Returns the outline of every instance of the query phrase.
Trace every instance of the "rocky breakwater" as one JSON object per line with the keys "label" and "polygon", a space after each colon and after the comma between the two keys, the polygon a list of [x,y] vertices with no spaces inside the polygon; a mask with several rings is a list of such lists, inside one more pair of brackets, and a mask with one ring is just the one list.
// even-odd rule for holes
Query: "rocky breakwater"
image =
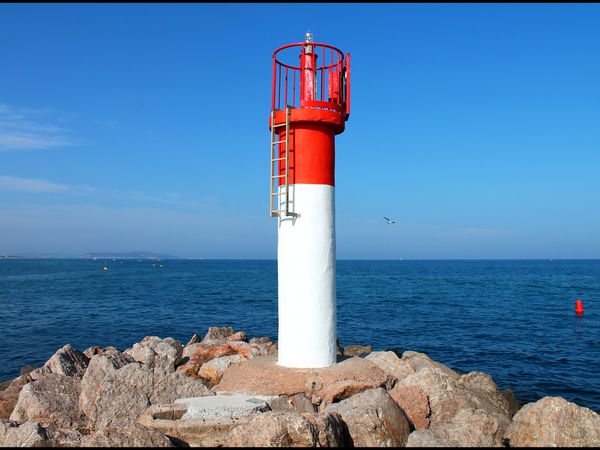
{"label": "rocky breakwater", "polygon": [[481,372],[459,373],[417,352],[374,351],[370,346],[349,346],[338,350],[338,362],[335,366],[318,369],[291,369],[277,365],[277,344],[266,338],[248,339],[244,332],[222,327],[210,327],[202,340],[197,334],[185,345],[172,338],[147,337],[125,350],[93,347],[82,352],[68,345],[58,350],[42,367],[24,369],[21,375],[0,387],[0,446],[139,446],[162,447],[185,446],[286,446],[324,447],[341,446],[600,446],[600,415],[560,398],[548,397],[520,408],[510,390],[500,392],[491,377]]}

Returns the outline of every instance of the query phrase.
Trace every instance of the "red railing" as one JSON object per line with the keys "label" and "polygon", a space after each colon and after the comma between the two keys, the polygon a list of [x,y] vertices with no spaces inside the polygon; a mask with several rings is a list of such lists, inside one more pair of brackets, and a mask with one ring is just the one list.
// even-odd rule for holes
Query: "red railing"
{"label": "red railing", "polygon": [[[308,108],[332,110],[344,115],[347,120],[350,112],[350,54],[345,55],[339,49],[326,44],[310,42],[302,42],[283,46],[277,49],[273,55],[272,110],[281,110],[288,106],[295,108]],[[300,60],[298,66],[293,62],[295,58]]]}

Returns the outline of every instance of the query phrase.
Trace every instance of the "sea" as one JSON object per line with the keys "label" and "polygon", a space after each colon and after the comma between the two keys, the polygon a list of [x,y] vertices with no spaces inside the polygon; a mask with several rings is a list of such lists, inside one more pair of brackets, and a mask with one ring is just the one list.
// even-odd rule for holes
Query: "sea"
{"label": "sea", "polygon": [[[600,413],[600,260],[337,260],[337,332],[341,347],[351,344],[372,345],[375,350],[418,351],[462,373],[481,371],[491,375],[500,390],[510,388],[522,404],[548,396],[559,396]],[[173,337],[185,344],[194,333],[205,334],[209,326],[229,326],[246,332],[249,337],[266,336],[277,340],[277,261],[269,260],[0,259],[0,381],[16,377],[23,365],[41,366],[57,349],[68,343],[82,351],[91,346],[115,346],[123,351],[146,336]],[[574,313],[575,300],[582,299],[585,311],[580,317]]]}

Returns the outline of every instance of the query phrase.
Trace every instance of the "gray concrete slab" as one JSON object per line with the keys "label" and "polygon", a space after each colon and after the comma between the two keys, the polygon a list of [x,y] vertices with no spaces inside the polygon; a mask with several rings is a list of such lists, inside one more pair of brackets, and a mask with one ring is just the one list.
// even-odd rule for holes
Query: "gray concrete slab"
{"label": "gray concrete slab", "polygon": [[223,417],[237,417],[258,412],[263,412],[269,410],[267,403],[274,396],[265,396],[238,394],[218,394],[213,396],[183,398],[175,400],[175,403],[187,405],[187,411],[181,419],[197,419],[195,418],[209,419]]}

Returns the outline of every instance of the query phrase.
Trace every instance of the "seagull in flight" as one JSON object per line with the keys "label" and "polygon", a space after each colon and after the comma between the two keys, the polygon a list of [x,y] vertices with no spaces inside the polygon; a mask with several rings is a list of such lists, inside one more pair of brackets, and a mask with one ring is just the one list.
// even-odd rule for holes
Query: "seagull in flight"
{"label": "seagull in flight", "polygon": [[384,218],[387,222],[389,224],[393,224],[397,223],[395,221],[388,218],[384,216]]}

